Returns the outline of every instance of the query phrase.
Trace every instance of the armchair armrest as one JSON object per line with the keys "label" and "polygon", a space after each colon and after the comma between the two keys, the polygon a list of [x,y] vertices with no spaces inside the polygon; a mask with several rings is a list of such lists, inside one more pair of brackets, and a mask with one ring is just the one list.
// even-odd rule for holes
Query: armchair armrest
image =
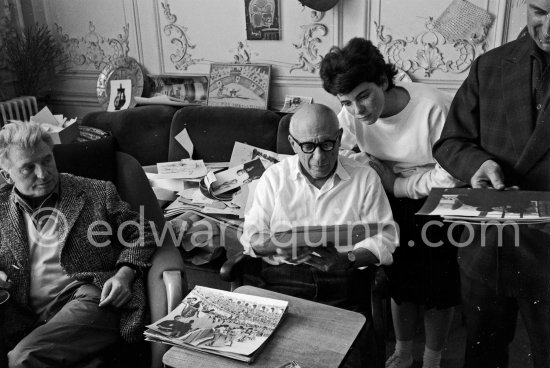
{"label": "armchair armrest", "polygon": [[167,305],[167,309],[168,313],[172,311],[183,299],[182,275],[180,270],[172,270],[168,271],[163,271],[163,280],[166,290]]}
{"label": "armchair armrest", "polygon": [[241,252],[228,259],[222,266],[220,269],[220,276],[222,280],[229,282],[234,282],[238,280],[242,275],[244,262],[242,261],[248,256]]}

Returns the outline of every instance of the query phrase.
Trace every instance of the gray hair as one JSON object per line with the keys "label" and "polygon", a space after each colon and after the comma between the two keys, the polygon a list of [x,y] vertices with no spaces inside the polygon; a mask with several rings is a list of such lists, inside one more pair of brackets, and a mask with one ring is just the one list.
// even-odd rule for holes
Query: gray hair
{"label": "gray hair", "polygon": [[10,123],[5,125],[0,131],[0,167],[7,169],[8,153],[13,146],[21,149],[35,149],[42,141],[52,148],[54,144],[50,135],[42,128],[40,124],[32,122],[12,121]]}

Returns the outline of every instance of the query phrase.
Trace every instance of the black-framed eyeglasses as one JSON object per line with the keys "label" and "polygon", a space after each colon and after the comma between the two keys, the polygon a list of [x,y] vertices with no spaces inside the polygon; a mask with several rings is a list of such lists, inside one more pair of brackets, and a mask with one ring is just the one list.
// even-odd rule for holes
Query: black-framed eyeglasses
{"label": "black-framed eyeglasses", "polygon": [[307,154],[313,153],[319,146],[323,152],[328,152],[332,151],[335,147],[337,142],[340,135],[340,130],[335,140],[326,140],[322,142],[318,143],[312,142],[300,142],[294,137],[289,132],[289,135],[300,147],[302,151]]}

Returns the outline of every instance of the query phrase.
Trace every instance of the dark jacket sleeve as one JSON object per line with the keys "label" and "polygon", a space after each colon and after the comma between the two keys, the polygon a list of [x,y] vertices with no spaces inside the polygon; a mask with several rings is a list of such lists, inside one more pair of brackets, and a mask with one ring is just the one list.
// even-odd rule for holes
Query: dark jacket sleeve
{"label": "dark jacket sleeve", "polygon": [[455,177],[469,184],[471,178],[484,161],[495,159],[480,147],[480,104],[478,70],[479,58],[473,62],[468,76],[455,95],[440,138],[433,147],[433,156],[444,169]]}

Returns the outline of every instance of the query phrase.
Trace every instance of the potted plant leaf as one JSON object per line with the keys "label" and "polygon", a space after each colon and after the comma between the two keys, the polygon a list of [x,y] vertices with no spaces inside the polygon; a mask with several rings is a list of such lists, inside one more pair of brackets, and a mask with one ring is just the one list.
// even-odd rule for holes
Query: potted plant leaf
{"label": "potted plant leaf", "polygon": [[60,45],[50,31],[47,25],[42,25],[38,24],[27,27],[21,32],[15,32],[5,39],[5,56],[8,63],[7,67],[14,77],[14,90],[18,96],[29,95],[31,96],[42,97],[44,92],[51,88],[51,84],[56,78],[56,73],[66,68],[68,59],[61,44]]}

